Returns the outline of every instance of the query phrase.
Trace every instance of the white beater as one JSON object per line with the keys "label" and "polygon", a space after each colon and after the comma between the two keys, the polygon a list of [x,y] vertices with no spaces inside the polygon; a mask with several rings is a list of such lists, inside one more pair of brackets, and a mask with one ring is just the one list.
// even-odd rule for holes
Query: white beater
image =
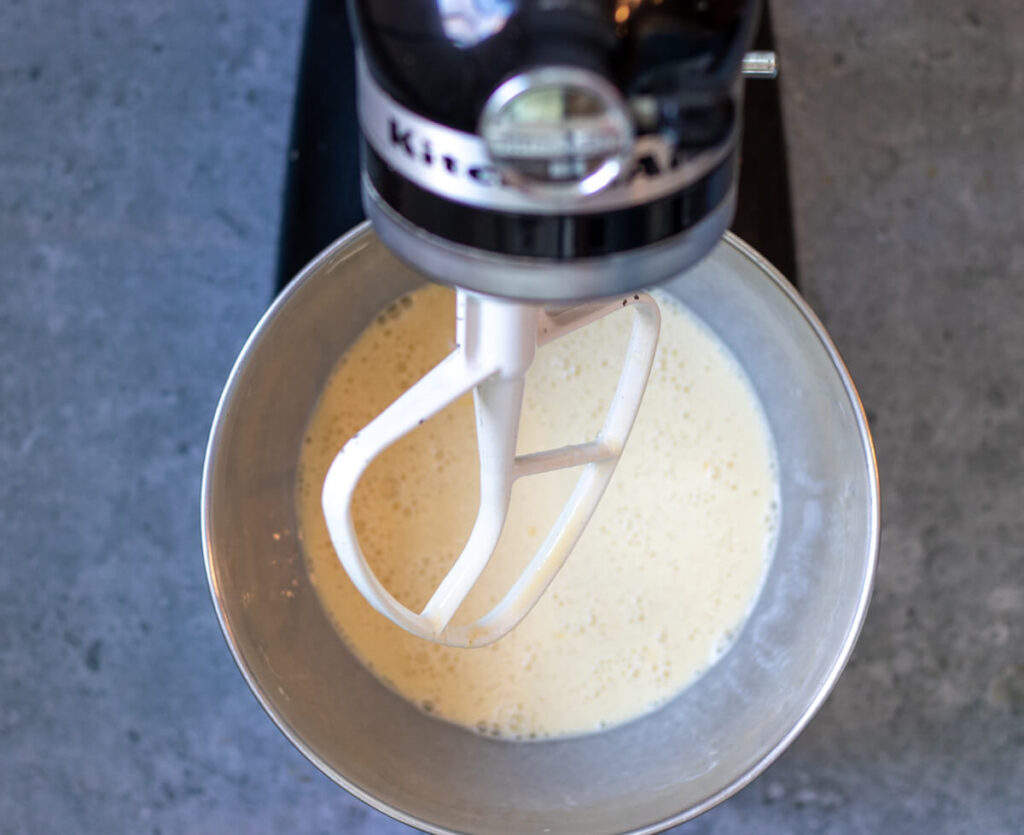
{"label": "white beater", "polygon": [[[333,546],[354,584],[375,609],[406,630],[425,639],[455,647],[480,647],[494,642],[514,628],[533,607],[558,572],[585,528],[608,484],[635,421],[655,355],[660,324],[659,310],[650,295],[639,293],[549,312],[543,307],[457,290],[456,349],[345,444],[330,466],[322,492],[323,511]],[[471,389],[474,395],[480,468],[480,501],[476,521],[461,553],[422,611],[417,613],[400,603],[376,578],[360,547],[351,515],[352,497],[362,474],[377,455]],[[597,437],[590,442],[519,455],[516,450],[526,373],[538,348],[627,306],[636,310],[625,361],[612,402]],[[574,466],[583,469],[559,517],[526,568],[495,608],[471,624],[451,625],[451,621],[493,555],[505,522],[515,479]]]}

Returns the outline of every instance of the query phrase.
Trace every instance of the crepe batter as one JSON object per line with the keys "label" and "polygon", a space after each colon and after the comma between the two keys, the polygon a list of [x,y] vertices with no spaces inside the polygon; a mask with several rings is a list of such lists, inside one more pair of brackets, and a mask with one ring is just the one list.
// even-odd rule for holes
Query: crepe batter
{"label": "crepe batter", "polygon": [[[298,495],[300,520],[310,575],[325,608],[349,648],[384,683],[428,713],[482,733],[514,739],[547,738],[599,731],[642,715],[680,693],[721,656],[745,621],[760,589],[774,547],[778,510],[778,478],[773,442],[756,395],[735,359],[702,322],[666,293],[654,291],[662,313],[661,337],[650,381],[629,442],[595,515],[563,568],[536,607],[515,630],[491,646],[464,650],[438,645],[410,635],[370,607],[349,580],[331,545],[320,504],[325,472],[343,444],[454,348],[454,294],[429,284],[388,307],[353,344],[329,379],[309,426],[300,461]],[[478,509],[478,468],[472,399],[469,394],[380,455],[362,478],[351,508],[361,546],[378,578],[402,603],[418,611],[425,604],[464,545]],[[521,453],[591,440],[600,428],[628,340],[633,311],[623,310],[541,349],[528,375],[518,449]],[[499,549],[453,622],[469,622],[495,605],[540,545],[579,474],[570,469],[518,480]]]}

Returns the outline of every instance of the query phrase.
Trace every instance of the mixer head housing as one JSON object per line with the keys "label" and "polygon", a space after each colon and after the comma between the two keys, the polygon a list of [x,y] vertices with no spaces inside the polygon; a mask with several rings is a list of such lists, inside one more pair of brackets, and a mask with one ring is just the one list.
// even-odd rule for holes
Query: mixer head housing
{"label": "mixer head housing", "polygon": [[741,62],[753,36],[758,0],[350,0],[359,42],[359,117],[364,139],[362,177],[365,208],[383,242],[430,278],[483,293],[536,302],[581,300],[633,291],[676,275],[704,256],[725,232],[734,211],[742,96]]}

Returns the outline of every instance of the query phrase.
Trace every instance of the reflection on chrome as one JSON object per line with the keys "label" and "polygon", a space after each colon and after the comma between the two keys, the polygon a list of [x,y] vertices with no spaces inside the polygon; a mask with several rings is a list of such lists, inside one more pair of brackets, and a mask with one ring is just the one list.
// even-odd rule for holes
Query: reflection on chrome
{"label": "reflection on chrome", "polygon": [[437,0],[443,28],[446,36],[459,47],[468,48],[475,46],[503,29],[514,8],[513,0]]}

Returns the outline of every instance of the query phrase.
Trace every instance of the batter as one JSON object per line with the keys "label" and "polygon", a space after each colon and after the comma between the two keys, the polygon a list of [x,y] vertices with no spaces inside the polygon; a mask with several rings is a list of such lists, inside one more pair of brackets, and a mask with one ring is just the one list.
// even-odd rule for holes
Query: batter
{"label": "batter", "polygon": [[[486,648],[450,649],[410,635],[371,608],[350,582],[331,545],[320,505],[325,472],[344,443],[454,348],[454,294],[429,284],[388,307],[355,342],[329,380],[310,423],[301,458],[298,490],[299,512],[310,575],[325,608],[349,648],[384,683],[428,713],[485,734],[516,739],[541,739],[592,732],[636,718],[679,694],[721,656],[745,621],[760,589],[774,545],[778,511],[778,478],[773,442],[757,398],[738,363],[708,328],[668,294],[654,292],[662,313],[661,336],[652,374],[632,435],[605,496],[568,561],[535,608],[513,632]],[[425,604],[464,545],[478,509],[478,469],[472,400],[468,395],[379,456],[361,480],[353,501],[353,517],[362,548],[379,579],[402,603],[418,611]],[[529,372],[519,440],[520,453],[591,440],[600,427],[624,356],[633,314],[628,308],[541,349]],[[509,517],[496,554],[453,622],[469,622],[495,605],[542,542],[579,474],[571,469],[523,479],[515,484]]]}

